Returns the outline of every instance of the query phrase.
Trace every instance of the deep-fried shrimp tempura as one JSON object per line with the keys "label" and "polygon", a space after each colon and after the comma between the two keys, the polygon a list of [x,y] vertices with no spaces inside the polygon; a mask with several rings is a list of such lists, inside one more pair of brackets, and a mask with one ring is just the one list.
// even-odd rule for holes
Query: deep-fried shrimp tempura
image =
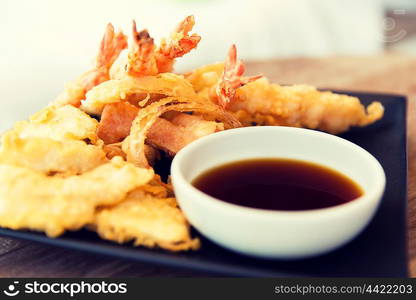
{"label": "deep-fried shrimp tempura", "polygon": [[85,100],[83,100],[80,108],[90,114],[97,115],[101,114],[106,104],[114,103],[129,100],[129,97],[139,94],[143,95],[156,94],[166,96],[179,96],[186,97],[191,99],[197,97],[191,84],[180,75],[178,75],[171,73],[164,73],[156,76],[130,77],[126,77],[122,79],[109,80],[97,86],[88,92]]}
{"label": "deep-fried shrimp tempura", "polygon": [[266,78],[252,77],[246,77],[242,76],[244,69],[241,62],[236,60],[236,52],[231,48],[225,63],[204,66],[185,76],[193,84],[198,95],[206,99],[220,104],[228,111],[233,113],[244,126],[263,125],[275,125],[299,127],[322,130],[331,133],[340,133],[346,131],[352,126],[365,126],[378,120],[383,116],[384,108],[379,102],[374,102],[366,108],[361,104],[359,99],[355,97],[328,92],[322,92],[311,86],[305,85],[282,86],[270,83]]}
{"label": "deep-fried shrimp tempura", "polygon": [[163,160],[169,158],[193,141],[216,132],[242,126],[271,125],[303,127],[335,133],[343,132],[353,126],[365,126],[382,118],[384,107],[377,101],[365,108],[358,98],[319,90],[311,86],[303,85],[283,86],[271,83],[260,75],[248,77],[244,75],[245,68],[243,62],[237,59],[237,46],[232,45],[224,62],[204,66],[183,75],[172,73],[175,60],[196,48],[202,37],[191,33],[195,22],[193,16],[187,16],[167,38],[163,38],[158,45],[146,29],[138,28],[133,20],[130,43],[122,32],[115,32],[111,23],[107,27],[93,68],[68,84],[56,100],[26,121],[17,122],[14,128],[2,135],[0,149],[0,226],[12,229],[44,231],[49,237],[56,237],[68,230],[76,230],[86,227],[96,231],[102,238],[120,243],[131,242],[138,246],[157,247],[172,251],[199,249],[199,239],[191,237],[190,226],[177,203],[168,177],[167,184],[160,179],[166,175],[160,166]]}
{"label": "deep-fried shrimp tempura", "polygon": [[109,79],[109,71],[112,65],[119,55],[121,51],[127,47],[127,37],[121,32],[115,33],[112,24],[108,23],[104,36],[101,42],[99,52],[97,56],[94,68],[86,72],[74,81],[67,83],[64,90],[51,105],[57,107],[69,104],[78,107],[81,100],[85,98],[85,93],[95,86]]}
{"label": "deep-fried shrimp tempura", "polygon": [[384,110],[382,105],[378,102],[374,102],[365,109],[358,98],[324,91],[318,91],[315,87],[305,85],[283,86],[275,84],[270,84],[267,79],[260,79],[237,90],[234,101],[230,104],[228,110],[233,112],[238,119],[247,127],[253,124],[262,125],[278,125],[298,127],[303,127],[322,130],[334,134],[343,132],[347,130],[352,126],[365,126],[374,122],[382,117]]}

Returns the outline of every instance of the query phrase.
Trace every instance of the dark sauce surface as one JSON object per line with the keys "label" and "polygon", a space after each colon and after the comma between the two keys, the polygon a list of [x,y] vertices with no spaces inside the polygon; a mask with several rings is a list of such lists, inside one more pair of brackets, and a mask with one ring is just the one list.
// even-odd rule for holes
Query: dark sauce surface
{"label": "dark sauce surface", "polygon": [[249,207],[272,210],[295,211],[317,209],[340,205],[360,197],[363,193],[361,187],[348,177],[335,170],[313,163],[289,159],[251,159],[229,163],[209,170],[197,177],[192,183],[195,187],[209,195],[226,202]]}

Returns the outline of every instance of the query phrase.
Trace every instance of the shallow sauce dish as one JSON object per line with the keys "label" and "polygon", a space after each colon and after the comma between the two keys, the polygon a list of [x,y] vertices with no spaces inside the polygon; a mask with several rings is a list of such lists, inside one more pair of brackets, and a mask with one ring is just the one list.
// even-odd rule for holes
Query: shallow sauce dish
{"label": "shallow sauce dish", "polygon": [[[360,233],[370,221],[376,211],[385,188],[385,174],[379,162],[365,150],[354,144],[336,136],[312,130],[286,127],[265,126],[234,129],[216,133],[193,142],[179,152],[173,160],[171,171],[173,185],[178,202],[190,223],[204,235],[219,245],[237,252],[258,257],[286,259],[305,258],[325,253],[344,245]],[[224,202],[209,196],[195,188],[191,183],[196,177],[205,171],[226,163],[253,158],[281,158],[301,160],[318,164],[337,170],[350,178],[361,186],[364,192],[361,197],[345,204],[322,209],[299,211],[274,211],[245,207]]]}

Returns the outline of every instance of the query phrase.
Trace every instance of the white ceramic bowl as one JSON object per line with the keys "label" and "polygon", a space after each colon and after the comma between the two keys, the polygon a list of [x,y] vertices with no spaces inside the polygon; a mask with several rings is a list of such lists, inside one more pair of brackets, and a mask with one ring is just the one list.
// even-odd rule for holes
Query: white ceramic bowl
{"label": "white ceramic bowl", "polygon": [[[364,149],[348,141],[333,135],[306,129],[272,126],[233,129],[213,134],[193,142],[177,153],[172,163],[171,172],[174,190],[180,206],[190,223],[209,239],[226,248],[249,255],[270,258],[293,259],[313,256],[333,250],[350,241],[362,231],[372,218],[378,206],[385,188],[385,174],[379,162]],[[364,190],[363,196],[345,204],[322,209],[299,211],[277,211],[258,209],[235,205],[214,198],[200,191],[191,185],[192,180],[208,169],[230,162],[254,158],[289,158],[313,162],[338,170],[359,184]]]}

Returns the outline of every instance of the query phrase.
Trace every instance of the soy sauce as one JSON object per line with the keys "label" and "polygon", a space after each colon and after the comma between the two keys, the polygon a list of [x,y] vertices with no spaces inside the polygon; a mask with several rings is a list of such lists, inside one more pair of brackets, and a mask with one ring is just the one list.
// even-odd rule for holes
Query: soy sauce
{"label": "soy sauce", "polygon": [[209,170],[197,177],[193,182],[194,186],[205,193],[220,200],[238,205],[261,209],[291,211],[310,210],[330,207],[343,204],[360,197],[363,193],[361,187],[348,177],[333,169],[313,163],[289,159],[253,159],[229,163]]}

